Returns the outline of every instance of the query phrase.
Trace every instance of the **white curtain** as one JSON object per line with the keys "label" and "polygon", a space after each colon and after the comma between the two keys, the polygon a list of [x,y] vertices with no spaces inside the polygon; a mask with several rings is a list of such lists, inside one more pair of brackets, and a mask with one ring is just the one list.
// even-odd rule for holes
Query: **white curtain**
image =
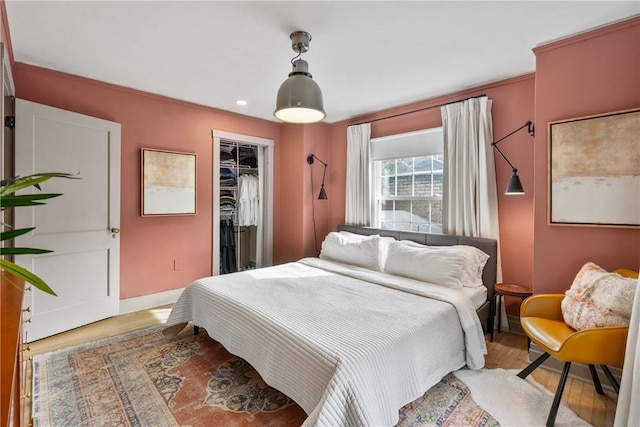
{"label": "white curtain", "polygon": [[445,173],[444,177],[443,214],[443,227],[446,233],[477,237],[482,237],[498,239],[499,233],[498,209],[493,149],[491,145],[493,135],[491,112],[492,101],[485,96],[443,106],[441,110],[443,124]]}
{"label": "white curtain", "polygon": [[347,143],[346,197],[345,204],[345,223],[353,225],[366,226],[370,225],[371,220],[370,197],[370,164],[369,157],[370,123],[348,126]]}
{"label": "white curtain", "polygon": [[640,426],[640,339],[640,279],[639,277],[633,305],[628,336],[623,370],[620,391],[617,404],[614,426],[618,427],[631,426]]}
{"label": "white curtain", "polygon": [[[444,142],[444,164],[443,227],[444,233],[468,236],[490,238],[499,240],[499,224],[497,194],[493,148],[490,144],[493,140],[492,118],[491,113],[492,101],[486,97],[480,97],[446,105],[441,108]],[[502,330],[508,330],[508,322],[506,313],[502,304],[501,320]],[[497,267],[497,281],[502,282],[500,253],[498,244]]]}

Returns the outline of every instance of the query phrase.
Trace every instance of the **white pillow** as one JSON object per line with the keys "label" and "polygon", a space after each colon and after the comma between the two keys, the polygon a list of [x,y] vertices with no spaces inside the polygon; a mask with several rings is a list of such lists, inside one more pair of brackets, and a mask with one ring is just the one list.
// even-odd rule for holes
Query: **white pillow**
{"label": "white pillow", "polygon": [[394,242],[389,244],[383,272],[455,289],[463,289],[462,272],[465,261],[464,256],[459,253],[448,251],[433,250],[429,247],[422,245],[410,245],[403,242]]}
{"label": "white pillow", "polygon": [[379,238],[379,235],[363,235],[345,231],[339,231],[338,233],[342,236],[351,241],[360,241],[365,240],[373,236],[378,236]]}
{"label": "white pillow", "polygon": [[481,250],[475,247],[466,245],[436,246],[427,246],[411,241],[403,240],[401,242],[411,246],[431,249],[458,254],[465,259],[462,269],[461,281],[463,286],[473,288],[484,286],[482,278],[484,267],[490,256]]}
{"label": "white pillow", "polygon": [[339,234],[352,241],[360,241],[365,240],[369,238],[374,237],[378,238],[378,266],[377,271],[383,271],[383,267],[386,259],[388,246],[391,242],[395,242],[397,240],[392,237],[384,237],[377,235],[363,235],[349,232],[345,231],[340,231]]}
{"label": "white pillow", "polygon": [[381,272],[379,251],[380,236],[376,235],[370,236],[363,236],[362,239],[344,235],[337,232],[330,232],[322,243],[322,247],[319,258],[362,267]]}

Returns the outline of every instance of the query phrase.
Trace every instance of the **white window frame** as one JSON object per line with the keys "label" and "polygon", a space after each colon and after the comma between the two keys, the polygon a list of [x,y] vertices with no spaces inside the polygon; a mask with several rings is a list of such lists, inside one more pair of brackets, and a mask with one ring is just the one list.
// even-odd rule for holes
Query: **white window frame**
{"label": "white window frame", "polygon": [[[408,133],[388,136],[371,140],[371,180],[372,184],[371,201],[371,216],[373,226],[382,228],[381,218],[382,204],[387,201],[424,201],[428,202],[437,201],[442,202],[442,195],[414,196],[416,195],[386,196],[381,195],[381,169],[382,161],[421,157],[432,155],[443,155],[444,145],[442,134],[442,128],[434,128]],[[409,173],[397,173],[397,162],[394,175],[397,195],[398,176],[412,176],[412,194],[415,190],[415,177],[421,175],[429,175],[433,176],[435,171],[427,172],[418,172],[414,170]],[[442,233],[442,223],[434,223],[430,221],[428,230],[419,230],[429,232]],[[429,203],[429,221],[431,218],[431,203]],[[432,227],[432,224],[438,224],[440,227]],[[443,176],[445,166],[443,161]]]}

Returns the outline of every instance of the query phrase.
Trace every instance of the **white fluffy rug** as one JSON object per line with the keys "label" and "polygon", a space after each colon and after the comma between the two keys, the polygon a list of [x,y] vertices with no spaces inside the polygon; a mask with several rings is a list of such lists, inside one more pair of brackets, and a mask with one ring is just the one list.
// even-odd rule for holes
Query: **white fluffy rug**
{"label": "white fluffy rug", "polygon": [[[516,426],[520,427],[531,426],[544,426],[553,400],[553,395],[529,376],[525,381],[517,377],[518,370],[491,369],[484,369],[477,371],[462,369],[453,373],[470,388],[473,400],[480,406],[492,415],[503,427]],[[555,423],[556,427],[573,426],[590,426],[590,424],[583,420],[570,410],[563,401],[559,408]]]}

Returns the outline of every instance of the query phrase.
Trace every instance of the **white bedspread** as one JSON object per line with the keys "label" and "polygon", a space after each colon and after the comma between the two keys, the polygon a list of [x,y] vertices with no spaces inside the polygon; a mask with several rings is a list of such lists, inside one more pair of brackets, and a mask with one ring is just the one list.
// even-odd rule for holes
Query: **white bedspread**
{"label": "white bedspread", "polygon": [[392,426],[398,422],[398,409],[419,397],[448,373],[465,365],[472,369],[483,368],[486,348],[481,326],[468,297],[457,291],[315,258],[306,258],[297,262],[222,276],[215,276],[197,280],[185,289],[168,317],[166,332],[176,333],[186,321],[204,327],[209,335],[232,353],[248,361],[268,384],[286,394],[302,407],[308,415],[305,426]]}

